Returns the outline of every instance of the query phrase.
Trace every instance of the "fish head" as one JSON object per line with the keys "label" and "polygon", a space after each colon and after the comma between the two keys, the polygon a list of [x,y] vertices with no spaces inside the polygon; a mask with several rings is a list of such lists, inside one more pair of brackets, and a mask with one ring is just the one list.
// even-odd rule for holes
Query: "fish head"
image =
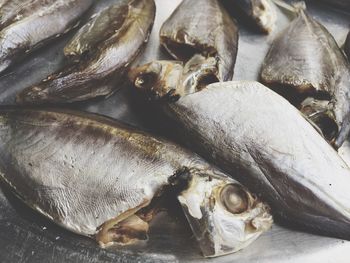
{"label": "fish head", "polygon": [[184,66],[182,62],[174,61],[155,61],[133,69],[129,73],[129,78],[136,88],[146,93],[151,100],[164,100],[172,102],[177,101],[181,97],[201,90],[208,85],[219,81],[218,60],[213,57],[205,57],[196,53]]}
{"label": "fish head", "polygon": [[214,257],[236,252],[246,247],[256,239],[264,232],[270,228],[273,222],[269,207],[262,202],[239,183],[227,177],[213,176],[210,174],[197,174],[192,177],[187,188],[178,195],[178,199],[194,234],[205,257]]}
{"label": "fish head", "polygon": [[312,97],[307,97],[301,104],[300,110],[308,119],[311,123],[319,132],[319,133],[323,135],[326,140],[332,143],[335,142],[339,133],[339,126],[336,120],[335,114],[332,109],[333,107],[329,99],[316,99]]}
{"label": "fish head", "polygon": [[183,66],[182,62],[172,61],[155,61],[144,65],[134,68],[129,71],[129,79],[137,89],[145,93],[147,97],[151,100],[159,101],[160,100],[175,101],[179,99],[181,95],[178,92],[179,88],[179,82],[181,78],[183,70]]}

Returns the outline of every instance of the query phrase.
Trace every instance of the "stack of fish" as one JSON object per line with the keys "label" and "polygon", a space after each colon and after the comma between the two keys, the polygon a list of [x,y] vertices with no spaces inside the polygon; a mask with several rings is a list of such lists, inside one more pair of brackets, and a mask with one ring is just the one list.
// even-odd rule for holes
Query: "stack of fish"
{"label": "stack of fish", "polygon": [[[238,48],[238,25],[219,0],[183,0],[160,29],[160,43],[175,60],[154,61],[129,69],[147,41],[155,18],[155,4],[153,0],[123,0],[107,7],[87,20],[63,50],[69,66],[17,95],[17,103],[26,104],[26,108],[4,108],[0,110],[0,178],[28,205],[61,226],[76,233],[94,238],[103,247],[118,244],[126,245],[147,239],[150,223],[164,203],[159,201],[166,197],[178,199],[183,211],[204,256],[211,257],[232,253],[244,249],[272,226],[272,214],[279,223],[292,222],[307,231],[350,240],[350,169],[336,152],[350,133],[350,65],[345,55],[327,29],[308,14],[304,5],[284,5],[297,16],[274,40],[262,66],[260,79],[264,85],[254,81],[232,81]],[[128,78],[135,88],[169,117],[174,122],[194,153],[174,143],[143,132],[105,117],[76,111],[60,110],[30,109],[27,104],[67,103],[110,95]],[[8,49],[20,52],[30,50],[40,42],[69,29],[72,22],[90,6],[90,1],[47,1],[38,8],[38,14],[28,11],[28,6],[10,0],[1,2],[0,13],[6,6],[13,11],[2,17],[2,34],[15,29],[22,16],[34,21],[53,8],[67,7],[75,15],[59,19],[66,22],[53,32],[47,33],[33,44],[17,44],[22,48]],[[267,0],[232,1],[232,6],[239,8],[265,33],[273,31],[277,17],[274,2]],[[4,55],[4,69],[13,59]],[[78,13],[74,8],[81,2],[85,3]],[[7,43],[0,43],[2,52],[6,52]],[[27,1],[35,7],[40,1]],[[202,12],[195,12],[199,2]],[[344,48],[349,51],[349,39]]]}

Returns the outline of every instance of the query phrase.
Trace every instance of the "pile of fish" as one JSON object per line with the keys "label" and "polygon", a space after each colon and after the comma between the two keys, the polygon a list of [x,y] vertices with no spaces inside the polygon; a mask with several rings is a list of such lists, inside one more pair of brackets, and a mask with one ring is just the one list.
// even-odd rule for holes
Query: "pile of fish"
{"label": "pile of fish", "polygon": [[[309,232],[350,240],[350,169],[336,151],[350,134],[350,65],[346,54],[350,55],[350,39],[348,35],[343,51],[325,27],[308,14],[305,4],[290,5],[276,0],[276,4],[291,11],[295,17],[286,28],[277,34],[262,65],[260,77],[262,84],[255,81],[232,81],[238,48],[238,24],[226,9],[238,8],[264,33],[273,32],[277,18],[277,6],[270,0],[221,1],[217,0],[183,0],[161,27],[159,34],[160,43],[173,59],[154,61],[138,66],[132,65],[147,42],[155,19],[156,7],[153,0],[121,0],[86,19],[63,50],[67,63],[64,68],[33,86],[26,88],[17,95],[17,102],[25,107],[1,107],[0,112],[0,178],[26,204],[61,226],[73,232],[96,239],[101,247],[132,244],[148,238],[150,223],[170,198],[178,201],[202,252],[205,257],[215,257],[235,252],[245,248],[271,227],[274,217],[280,224],[291,223]],[[41,43],[74,27],[78,19],[91,5],[92,1],[4,1],[0,1],[2,70],[11,64],[20,52],[28,52]],[[109,95],[118,89],[125,81],[130,81],[133,87],[150,102],[146,105],[161,111],[174,123],[190,151],[168,140],[157,137],[103,116],[61,109],[33,108],[28,105],[68,103]],[[47,26],[41,36],[34,35],[30,27],[25,32],[33,40],[26,44],[19,35],[21,25],[31,23],[43,24],[43,18],[56,27]],[[9,31],[15,40],[6,37]],[[201,5],[201,12],[195,11]]]}

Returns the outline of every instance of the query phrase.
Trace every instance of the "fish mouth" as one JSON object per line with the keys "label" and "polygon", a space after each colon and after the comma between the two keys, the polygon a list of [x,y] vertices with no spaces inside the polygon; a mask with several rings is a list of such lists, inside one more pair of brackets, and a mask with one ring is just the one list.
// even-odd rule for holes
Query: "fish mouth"
{"label": "fish mouth", "polygon": [[307,97],[301,104],[300,110],[315,127],[319,132],[319,133],[323,135],[326,140],[332,143],[334,143],[339,133],[339,127],[335,120],[334,112],[331,109],[332,106],[329,100],[316,99],[312,97]]}
{"label": "fish mouth", "polygon": [[135,88],[145,93],[150,100],[157,101],[175,102],[185,95],[194,93],[203,89],[208,85],[219,81],[218,60],[212,57],[207,58],[196,53],[184,66],[182,62],[176,61],[156,61],[131,69],[128,75]]}
{"label": "fish mouth", "polygon": [[199,176],[194,176],[189,187],[178,196],[178,199],[204,256],[207,257],[216,257],[236,252],[244,248],[250,244],[260,236],[264,232],[270,228],[273,222],[269,207],[259,200],[241,185],[234,181],[229,179],[224,180]]}

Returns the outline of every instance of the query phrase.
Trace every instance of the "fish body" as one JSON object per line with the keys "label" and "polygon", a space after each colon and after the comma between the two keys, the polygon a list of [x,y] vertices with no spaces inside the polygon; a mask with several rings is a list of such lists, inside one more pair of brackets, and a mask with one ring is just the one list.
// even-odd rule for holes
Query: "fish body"
{"label": "fish body", "polygon": [[[155,4],[153,0],[132,0],[128,1],[121,1],[112,6],[108,7],[97,14],[84,26],[68,44],[65,49],[65,53],[74,60],[80,61],[64,70],[48,77],[36,85],[27,88],[18,94],[17,98],[17,102],[23,104],[66,103],[85,100],[100,96],[107,96],[117,89],[123,75],[129,65],[137,56],[141,51],[148,40],[149,35],[152,28],[155,16]],[[88,58],[86,59],[79,58],[83,54],[87,54]],[[113,81],[115,85],[109,85]]]}
{"label": "fish body", "polygon": [[[216,256],[236,251],[248,245],[271,226],[272,220],[267,207],[238,183],[231,179],[196,155],[172,143],[139,131],[102,116],[70,111],[55,111],[3,109],[0,112],[0,162],[1,178],[28,205],[58,224],[73,232],[94,238],[104,247],[115,243],[124,245],[147,239],[148,223],[152,218],[147,215],[152,201],[167,193],[166,189],[176,185],[178,180],[184,182],[178,193],[180,202],[205,256]],[[211,227],[198,229],[203,224]]]}
{"label": "fish body", "polygon": [[[174,89],[171,70],[173,61],[157,61],[132,70],[129,75],[137,88],[152,99],[157,99],[162,110],[177,124],[182,136],[192,148],[255,192],[260,194],[270,205],[274,214],[284,221],[291,221],[311,231],[327,235],[350,239],[350,195],[348,189],[350,182],[350,170],[336,152],[295,108],[286,100],[258,82],[240,81],[211,84],[200,90],[193,89],[188,93],[169,101],[171,94],[164,92],[169,85],[169,91]],[[159,100],[154,94],[159,89],[163,90],[163,100]],[[139,79],[147,78],[148,73],[153,75],[153,81],[143,82]],[[178,86],[180,90],[183,85],[180,81]],[[159,72],[154,70],[164,67]],[[193,74],[193,80],[198,74]]]}
{"label": "fish body", "polygon": [[274,5],[271,0],[227,0],[223,1],[226,5],[229,10],[236,10],[243,11],[246,17],[250,22],[252,24],[262,32],[267,34],[273,31],[276,25],[277,17],[277,13]]}
{"label": "fish body", "polygon": [[280,33],[274,41],[263,63],[261,74],[261,79],[264,84],[272,88],[280,94],[284,96],[297,107],[316,125],[327,140],[334,145],[335,148],[339,148],[347,137],[350,129],[349,125],[350,117],[350,68],[349,63],[334,39],[324,26],[311,17],[305,11],[300,11],[299,15],[290,24],[285,30]]}
{"label": "fish body", "polygon": [[224,81],[231,80],[233,76],[234,67],[236,59],[238,46],[238,29],[235,21],[231,19],[229,15],[218,0],[183,0],[168,19],[164,23],[160,31],[160,42],[171,55],[177,59],[185,62],[195,54],[200,54],[206,57],[215,57],[218,62],[218,72],[217,77],[219,81]]}
{"label": "fish body", "polygon": [[[3,71],[25,54],[44,44],[48,41],[65,33],[74,27],[77,23],[78,18],[92,5],[93,0],[71,0],[67,1],[59,0],[47,0],[43,1],[25,1],[22,6],[18,1],[7,2],[11,12],[6,14],[10,18],[2,17],[4,21],[0,21],[3,25],[7,25],[0,33],[0,72]],[[0,11],[5,13],[7,5],[3,5]],[[18,12],[14,18],[15,12]]]}

